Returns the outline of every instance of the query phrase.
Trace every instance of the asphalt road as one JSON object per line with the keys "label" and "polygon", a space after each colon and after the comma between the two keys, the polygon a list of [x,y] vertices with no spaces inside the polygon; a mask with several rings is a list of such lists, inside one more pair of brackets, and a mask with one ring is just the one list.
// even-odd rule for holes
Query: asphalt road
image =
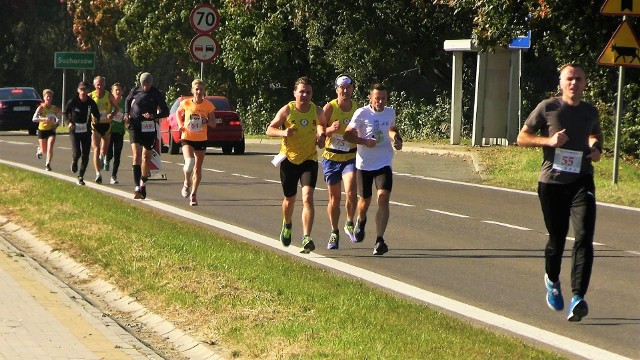
{"label": "asphalt road", "polygon": [[[596,237],[596,257],[590,290],[586,297],[590,307],[589,316],[579,323],[566,322],[566,312],[552,312],[545,303],[543,251],[546,234],[536,194],[481,186],[481,180],[467,159],[404,151],[396,154],[394,165],[394,186],[392,194],[391,216],[385,237],[391,251],[381,257],[373,257],[375,205],[370,208],[366,240],[353,245],[342,232],[340,250],[325,250],[330,228],[326,213],[327,195],[320,177],[315,203],[315,222],[312,233],[318,253],[335,259],[509,318],[631,358],[640,358],[640,242],[640,210],[599,204]],[[264,144],[248,143],[246,155],[222,155],[219,149],[210,149],[204,164],[204,179],[198,194],[199,207],[191,208],[180,195],[182,155],[162,154],[163,170],[168,180],[151,182],[147,197],[271,237],[277,241],[281,223],[281,191],[278,172],[269,162],[279,147],[268,141]],[[34,157],[36,138],[24,134],[0,133],[0,159],[41,167],[45,164]],[[68,137],[58,136],[52,171],[69,175],[70,152]],[[130,168],[130,149],[125,145],[118,185],[102,185],[128,191],[133,191]],[[571,240],[567,245],[561,279],[566,302],[570,294]],[[293,238],[298,247],[301,236],[300,219],[301,203],[299,199],[294,213]],[[93,171],[91,165],[84,180],[91,182]]]}

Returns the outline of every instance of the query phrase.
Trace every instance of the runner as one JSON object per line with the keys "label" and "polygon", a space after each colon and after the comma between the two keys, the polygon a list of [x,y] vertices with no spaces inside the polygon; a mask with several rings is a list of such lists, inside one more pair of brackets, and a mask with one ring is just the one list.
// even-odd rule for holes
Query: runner
{"label": "runner", "polygon": [[208,139],[207,135],[208,127],[214,128],[216,126],[215,115],[215,106],[209,101],[204,98],[206,91],[205,85],[203,81],[199,79],[194,79],[191,90],[193,98],[183,100],[180,105],[177,111],[177,121],[181,135],[182,149],[184,160],[183,173],[184,171],[184,181],[181,193],[183,197],[188,198],[190,206],[198,206],[196,196],[197,190],[202,177],[202,167],[206,151]]}
{"label": "runner", "polygon": [[[97,105],[94,100],[88,96],[89,84],[83,81],[79,83],[77,89],[78,95],[69,101],[65,109],[65,115],[69,121],[70,137],[72,148],[72,156],[71,171],[78,174],[77,185],[86,185],[83,179],[89,160],[89,154],[91,143],[91,124],[100,120],[100,113]],[[82,158],[80,169],[78,169],[78,160]]]}
{"label": "runner", "polygon": [[129,130],[129,135],[133,156],[133,162],[132,169],[135,186],[134,195],[135,199],[146,199],[146,189],[152,152],[157,136],[156,131],[157,119],[169,116],[169,110],[163,93],[153,86],[153,76],[149,73],[145,72],[140,75],[140,86],[132,89],[127,97],[125,101],[125,121]]}
{"label": "runner", "polygon": [[292,216],[299,182],[302,187],[303,203],[302,220],[303,236],[302,241],[303,253],[308,253],[316,249],[310,234],[311,234],[314,217],[314,206],[313,202],[314,190],[317,181],[318,167],[316,146],[324,147],[325,136],[320,121],[324,115],[323,110],[312,102],[312,83],[307,77],[302,77],[296,80],[294,87],[294,94],[295,100],[282,107],[268,126],[266,134],[273,137],[282,137],[282,143],[279,156],[282,159],[280,163],[280,175],[284,197],[282,205],[283,220],[280,239],[284,246],[289,246],[291,242]]}
{"label": "runner", "polygon": [[373,255],[382,255],[388,251],[388,247],[383,238],[389,218],[389,202],[393,184],[391,164],[394,153],[391,142],[396,150],[402,150],[402,141],[395,124],[396,119],[395,110],[386,106],[388,99],[388,93],[385,86],[378,83],[371,86],[369,95],[370,105],[357,109],[344,134],[344,140],[358,144],[356,160],[358,194],[357,219],[355,228],[356,242],[364,241],[366,220],[366,214],[371,202],[372,188],[374,181],[377,189],[377,199],[378,209],[376,215],[376,241],[373,251]]}
{"label": "runner", "polygon": [[103,159],[106,159],[106,155],[110,142],[112,122],[113,116],[119,112],[118,104],[110,93],[104,89],[105,82],[105,78],[101,76],[96,76],[93,81],[94,89],[89,95],[97,104],[101,115],[98,123],[92,123],[92,139],[93,163],[96,174],[95,182],[101,184],[102,178],[100,171],[103,166]]}
{"label": "runner", "polygon": [[111,88],[111,92],[118,107],[119,111],[112,117],[112,125],[110,141],[106,156],[104,159],[104,171],[110,171],[110,163],[113,158],[114,162],[111,174],[110,184],[118,184],[119,182],[117,176],[123,147],[125,130],[125,126],[123,122],[124,114],[123,86],[119,83],[114,83]]}
{"label": "runner", "polygon": [[340,216],[341,184],[344,183],[346,220],[344,230],[352,242],[356,242],[353,219],[357,200],[356,192],[355,161],[357,146],[345,141],[343,135],[357,107],[357,103],[352,99],[354,83],[350,76],[342,74],[335,79],[335,86],[337,98],[326,104],[323,109],[325,114],[323,124],[326,130],[327,137],[323,154],[322,167],[325,181],[328,187],[329,199],[327,209],[332,231],[327,245],[327,249],[339,249],[339,234],[338,225]]}
{"label": "runner", "polygon": [[33,121],[39,123],[37,133],[39,144],[36,155],[40,160],[43,154],[45,155],[45,168],[48,172],[52,170],[50,165],[53,154],[53,148],[56,137],[56,130],[61,122],[61,116],[60,109],[53,105],[53,92],[50,88],[43,90],[43,97],[44,101],[36,110],[33,117]]}

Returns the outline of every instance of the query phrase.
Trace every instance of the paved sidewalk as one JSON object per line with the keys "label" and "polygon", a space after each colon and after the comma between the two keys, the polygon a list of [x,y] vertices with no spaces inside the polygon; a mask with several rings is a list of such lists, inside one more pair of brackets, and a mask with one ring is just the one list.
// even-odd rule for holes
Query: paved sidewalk
{"label": "paved sidewalk", "polygon": [[140,342],[111,319],[85,301],[81,296],[52,275],[30,258],[15,248],[0,234],[0,311],[0,359],[161,359],[161,357]]}

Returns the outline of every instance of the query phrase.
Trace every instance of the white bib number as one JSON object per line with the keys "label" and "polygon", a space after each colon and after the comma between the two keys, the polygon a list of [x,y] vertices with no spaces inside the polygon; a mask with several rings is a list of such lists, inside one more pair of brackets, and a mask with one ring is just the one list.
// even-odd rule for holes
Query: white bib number
{"label": "white bib number", "polygon": [[103,110],[101,110],[100,113],[100,119],[101,121],[106,120],[107,120],[107,111]]}
{"label": "white bib number", "polygon": [[192,114],[189,121],[187,125],[187,128],[189,132],[198,132],[202,131],[203,127],[203,123],[201,118],[200,115],[196,114]]}
{"label": "white bib number", "polygon": [[121,123],[123,120],[123,114],[120,112],[117,113],[117,114],[113,116],[112,120],[115,122]]}
{"label": "white bib number", "polygon": [[581,169],[582,156],[583,152],[570,150],[560,148],[556,148],[555,151],[553,166],[553,169],[565,172],[574,173],[579,173]]}
{"label": "white bib number", "polygon": [[143,133],[154,132],[155,132],[155,125],[154,121],[148,120],[141,122],[141,130]]}
{"label": "white bib number", "polygon": [[85,123],[76,123],[74,127],[74,132],[77,133],[86,133],[87,131],[87,124]]}
{"label": "white bib number", "polygon": [[344,141],[343,135],[335,134],[334,133],[331,137],[331,142],[329,147],[336,150],[348,152],[350,149],[350,143],[345,140]]}

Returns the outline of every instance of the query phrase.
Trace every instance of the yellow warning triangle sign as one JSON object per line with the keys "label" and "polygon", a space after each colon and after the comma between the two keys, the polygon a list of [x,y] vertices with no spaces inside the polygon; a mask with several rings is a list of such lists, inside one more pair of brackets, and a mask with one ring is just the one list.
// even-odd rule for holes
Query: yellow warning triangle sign
{"label": "yellow warning triangle sign", "polygon": [[618,28],[608,43],[606,47],[602,52],[598,59],[598,64],[608,66],[619,66],[640,67],[640,44],[633,30],[627,21],[623,21]]}
{"label": "yellow warning triangle sign", "polygon": [[603,15],[615,15],[619,16],[628,15],[632,16],[636,15],[640,15],[640,0],[607,0],[601,8],[600,13]]}

